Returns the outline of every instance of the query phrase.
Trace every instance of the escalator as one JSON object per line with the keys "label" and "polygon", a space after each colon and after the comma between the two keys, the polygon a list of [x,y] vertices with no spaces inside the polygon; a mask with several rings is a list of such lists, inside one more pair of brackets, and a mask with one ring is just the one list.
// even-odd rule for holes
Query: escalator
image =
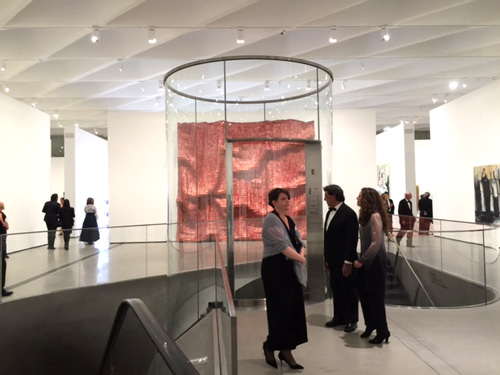
{"label": "escalator", "polygon": [[171,340],[155,319],[142,301],[138,299],[127,299],[120,304],[106,348],[99,375],[168,375],[175,374],[198,375],[199,373],[173,340]]}

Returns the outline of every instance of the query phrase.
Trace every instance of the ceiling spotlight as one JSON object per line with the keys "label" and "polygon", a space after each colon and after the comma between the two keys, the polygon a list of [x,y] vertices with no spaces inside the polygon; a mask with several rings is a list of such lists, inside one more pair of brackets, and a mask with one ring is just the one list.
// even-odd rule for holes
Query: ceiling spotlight
{"label": "ceiling spotlight", "polygon": [[390,36],[389,31],[387,27],[383,27],[381,31],[381,36],[382,40],[386,42],[390,40]]}
{"label": "ceiling spotlight", "polygon": [[119,72],[122,72],[123,70],[123,60],[121,59],[118,60],[119,63],[118,68]]}
{"label": "ceiling spotlight", "polygon": [[266,91],[270,91],[270,89],[269,80],[266,80],[264,84],[264,90]]}
{"label": "ceiling spotlight", "polygon": [[361,70],[365,70],[365,66],[361,61],[360,64]]}
{"label": "ceiling spotlight", "polygon": [[465,82],[463,82],[462,85],[463,88],[467,88],[467,83]]}
{"label": "ceiling spotlight", "polygon": [[38,105],[36,98],[35,98],[31,101],[31,105],[33,108],[37,107],[37,103]]}
{"label": "ceiling spotlight", "polygon": [[240,27],[237,31],[237,44],[244,44],[245,42],[244,33],[244,29]]}
{"label": "ceiling spotlight", "polygon": [[53,118],[57,120],[59,118],[59,114],[57,112],[53,114]]}
{"label": "ceiling spotlight", "polygon": [[384,132],[389,130],[392,128],[388,127],[384,127],[383,130]]}
{"label": "ceiling spotlight", "polygon": [[159,107],[160,103],[159,105],[159,98],[157,97],[156,96],[154,106],[157,107]]}
{"label": "ceiling spotlight", "polygon": [[341,83],[341,89],[344,90],[345,90],[345,83],[343,80]]}
{"label": "ceiling spotlight", "polygon": [[94,128],[94,131],[95,135],[98,135],[98,132],[96,128]]}
{"label": "ceiling spotlight", "polygon": [[100,38],[100,32],[99,27],[94,27],[92,32],[91,39],[92,43],[96,43],[99,42]]}
{"label": "ceiling spotlight", "polygon": [[2,62],[0,69],[3,73],[4,72],[6,71],[6,63],[4,62]]}
{"label": "ceiling spotlight", "polygon": [[436,104],[438,101],[437,94],[433,94],[431,99],[433,104]]}
{"label": "ceiling spotlight", "polygon": [[456,81],[453,81],[449,82],[449,87],[451,90],[455,90],[458,86],[458,82]]}
{"label": "ceiling spotlight", "polygon": [[148,30],[148,42],[149,44],[153,44],[157,43],[157,40],[155,34],[155,29],[154,27],[150,27]]}
{"label": "ceiling spotlight", "polygon": [[334,27],[333,26],[330,30],[329,43],[337,43],[338,41],[337,33],[337,29]]}
{"label": "ceiling spotlight", "polygon": [[4,92],[8,93],[10,90],[10,88],[8,86],[2,85]]}

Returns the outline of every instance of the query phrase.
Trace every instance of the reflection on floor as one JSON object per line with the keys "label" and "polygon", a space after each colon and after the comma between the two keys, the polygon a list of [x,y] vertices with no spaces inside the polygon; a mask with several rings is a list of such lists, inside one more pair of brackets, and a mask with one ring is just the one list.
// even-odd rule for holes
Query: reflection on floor
{"label": "reflection on floor", "polygon": [[[325,328],[323,323],[332,317],[332,301],[328,301],[308,304],[306,308],[309,342],[298,347],[294,354],[298,362],[306,368],[300,374],[375,374],[393,375],[408,374],[481,375],[500,374],[500,303],[478,307],[455,309],[419,309],[395,307],[386,308],[391,335],[389,344],[374,347],[358,336],[365,327],[361,317],[357,332],[345,334],[341,328]],[[110,244],[103,239],[92,246],[81,243],[76,239],[71,240],[69,251],[63,250],[62,239],[58,238],[54,252],[42,247],[10,254],[8,261],[7,288],[14,291],[13,296],[2,298],[2,303],[38,294],[69,288],[188,270],[198,267],[208,267],[214,265],[213,244],[183,244],[175,246],[175,252],[168,254],[166,243]],[[414,248],[402,247],[408,257],[424,260],[452,272],[465,272],[473,279],[484,280],[483,253],[486,260],[486,275],[489,285],[498,289],[499,272],[498,251],[491,249],[482,250],[461,242],[446,243],[433,236],[418,236],[414,238]],[[278,371],[265,364],[261,344],[265,339],[267,328],[265,309],[238,308],[238,366],[240,375],[274,374]],[[258,259],[259,243],[238,244],[237,263]],[[296,373],[285,365],[277,370],[284,373]]]}

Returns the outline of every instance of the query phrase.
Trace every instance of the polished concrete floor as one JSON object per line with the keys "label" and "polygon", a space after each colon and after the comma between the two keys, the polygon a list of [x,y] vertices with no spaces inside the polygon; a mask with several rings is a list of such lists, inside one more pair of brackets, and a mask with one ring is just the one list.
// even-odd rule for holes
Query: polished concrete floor
{"label": "polished concrete floor", "polygon": [[[324,327],[324,323],[332,317],[332,301],[328,300],[320,303],[308,303],[306,308],[309,342],[298,347],[294,354],[298,362],[306,368],[302,371],[290,370],[286,364],[276,370],[265,364],[261,345],[265,339],[267,328],[265,310],[258,308],[238,308],[238,366],[240,375],[286,373],[319,374],[459,374],[463,375],[500,374],[500,303],[496,302],[486,306],[451,309],[428,309],[387,307],[388,322],[391,335],[388,344],[372,346],[358,336],[364,328],[361,320],[358,330],[353,333],[344,333],[342,329]],[[169,254],[164,243],[140,244],[109,244],[104,238],[92,246],[81,243],[76,239],[72,239],[69,252],[64,250],[59,236],[56,250],[50,251],[43,247],[13,253],[8,260],[7,288],[15,292],[12,296],[2,298],[2,303],[39,294],[64,289],[156,275],[202,267],[211,267],[215,261],[212,246],[200,256],[195,247],[179,249],[179,254]],[[492,248],[485,250],[486,268],[475,249],[459,243],[438,246],[432,241],[443,241],[432,236],[417,236],[414,240],[415,248],[403,248],[405,254],[414,259],[425,259],[452,272],[467,272],[471,279],[484,279],[484,267],[489,284],[499,289],[499,271],[498,251]],[[450,257],[457,261],[451,262]]]}

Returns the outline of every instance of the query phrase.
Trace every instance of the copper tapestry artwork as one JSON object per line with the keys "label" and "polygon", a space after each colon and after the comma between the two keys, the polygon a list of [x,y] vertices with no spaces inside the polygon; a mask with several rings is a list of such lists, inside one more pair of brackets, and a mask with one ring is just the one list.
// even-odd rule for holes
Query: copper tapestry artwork
{"label": "copper tapestry artwork", "polygon": [[[258,140],[252,139],[275,138],[283,140],[290,139],[314,139],[314,121],[302,122],[295,119],[246,123],[227,123],[227,138],[233,140],[233,191],[234,213],[234,240],[261,240],[262,219],[272,209],[267,203],[267,194],[272,188],[281,187],[288,189],[291,195],[291,207],[290,214],[294,219],[303,237],[306,238],[305,162],[305,145],[301,142],[281,142]],[[191,241],[208,241],[215,235],[221,240],[226,240],[226,179],[225,156],[225,121],[208,123],[178,123],[178,195],[177,199],[178,217],[178,240],[182,242]]]}

